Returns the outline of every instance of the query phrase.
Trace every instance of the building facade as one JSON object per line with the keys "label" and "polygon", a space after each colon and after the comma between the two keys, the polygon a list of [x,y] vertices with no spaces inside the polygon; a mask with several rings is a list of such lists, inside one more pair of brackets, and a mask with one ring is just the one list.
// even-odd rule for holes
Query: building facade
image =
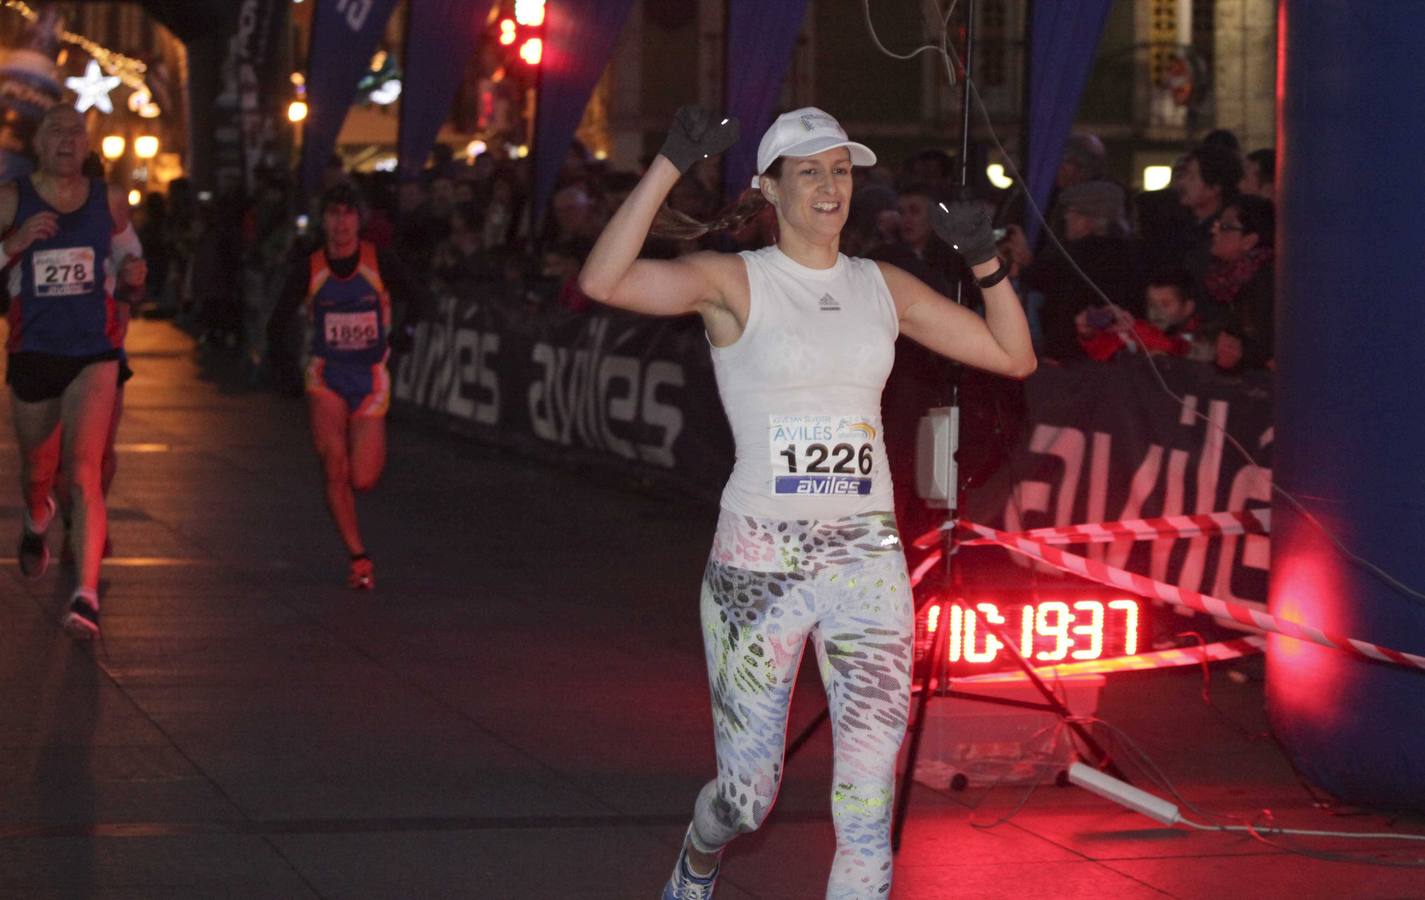
{"label": "building facade", "polygon": [[[31,5],[6,3],[0,7],[0,48],[21,48],[32,25],[34,10],[58,12],[61,39],[56,46],[56,80],[61,87],[110,72],[97,62],[123,57],[125,78],[106,90],[95,90],[84,104],[93,150],[103,153],[110,182],[142,191],[163,190],[168,182],[187,171],[189,150],[188,61],[186,45],[137,3],[36,3]],[[75,103],[77,99],[74,89],[66,86],[58,102]]]}

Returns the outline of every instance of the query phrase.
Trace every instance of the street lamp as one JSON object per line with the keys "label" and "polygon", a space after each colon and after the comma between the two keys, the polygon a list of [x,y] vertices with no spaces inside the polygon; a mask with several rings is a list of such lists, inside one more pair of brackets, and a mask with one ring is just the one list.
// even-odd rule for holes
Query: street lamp
{"label": "street lamp", "polygon": [[159,141],[157,137],[150,135],[142,135],[134,139],[133,145],[135,154],[139,159],[146,160],[152,159],[157,155],[159,147]]}
{"label": "street lamp", "polygon": [[287,116],[289,121],[295,124],[304,121],[308,114],[308,106],[306,102],[300,99],[291,101],[288,107]]}
{"label": "street lamp", "polygon": [[111,134],[104,137],[101,142],[101,152],[103,157],[111,162],[120,158],[124,153],[126,142],[123,136],[115,134]]}
{"label": "street lamp", "polygon": [[1153,191],[1165,189],[1171,184],[1173,171],[1171,166],[1163,165],[1151,165],[1145,167],[1142,174],[1143,186],[1143,191]]}

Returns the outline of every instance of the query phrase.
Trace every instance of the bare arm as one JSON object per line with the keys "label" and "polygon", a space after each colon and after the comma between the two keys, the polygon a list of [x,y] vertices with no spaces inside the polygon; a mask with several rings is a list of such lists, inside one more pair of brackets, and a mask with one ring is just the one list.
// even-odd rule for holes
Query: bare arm
{"label": "bare arm", "polygon": [[676,167],[661,155],[656,157],[643,178],[612,217],[598,238],[579,275],[579,289],[594,300],[623,309],[655,315],[679,315],[695,312],[702,302],[720,300],[714,286],[705,276],[704,268],[684,258],[662,261],[636,259],[658,210],[680,176]]}
{"label": "bare arm", "polygon": [[[997,374],[1015,378],[1026,378],[1037,366],[1027,323],[1018,297],[1006,278],[983,290],[987,315],[984,319],[937,292],[904,271],[886,263],[878,263],[899,313],[902,333],[947,358]],[[977,277],[985,277],[997,270],[997,259],[974,265],[972,270]]]}
{"label": "bare arm", "polygon": [[112,222],[111,233],[118,234],[124,231],[129,225],[131,221],[127,195],[121,188],[110,186],[107,190],[107,199]]}
{"label": "bare arm", "polygon": [[664,145],[640,181],[603,230],[577,279],[582,292],[593,299],[623,309],[657,315],[701,314],[713,343],[723,346],[739,337],[746,310],[746,274],[740,259],[722,254],[700,253],[669,261],[641,260],[637,258],[659,208],[676,182],[696,161],[720,154],[738,139],[738,125],[735,119],[721,118],[698,106],[684,106],[678,110]]}
{"label": "bare arm", "polygon": [[660,154],[602,232],[579,275],[579,288],[592,299],[619,308],[646,314],[669,316],[699,313],[713,345],[726,346],[739,339],[746,320],[749,291],[745,266],[737,256],[703,251],[672,260],[644,260],[636,259],[659,207],[679,175],[677,168]]}
{"label": "bare arm", "polygon": [[35,241],[48,239],[58,232],[58,216],[52,211],[46,210],[33,214],[23,222],[16,222],[15,217],[18,210],[18,187],[12,182],[0,186],[0,224],[0,234],[5,234],[0,250],[6,258],[13,259],[31,246]]}
{"label": "bare arm", "polygon": [[141,245],[132,227],[127,196],[122,189],[110,186],[107,192],[107,199],[112,222],[111,229],[112,244],[111,249],[111,263],[117,264],[117,282],[124,290],[116,291],[116,298],[131,302],[141,299],[141,290],[147,280],[147,270]]}

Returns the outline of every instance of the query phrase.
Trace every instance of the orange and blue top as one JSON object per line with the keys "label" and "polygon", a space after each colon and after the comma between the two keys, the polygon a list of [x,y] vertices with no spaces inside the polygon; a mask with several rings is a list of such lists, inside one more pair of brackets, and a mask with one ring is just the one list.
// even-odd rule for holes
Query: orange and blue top
{"label": "orange and blue top", "polygon": [[385,359],[391,322],[390,296],[380,275],[375,245],[364,241],[359,244],[357,266],[347,277],[341,277],[334,272],[322,248],[310,255],[310,271],[305,307],[309,330],[308,353],[331,364],[363,366],[377,365]]}
{"label": "orange and blue top", "polygon": [[12,300],[8,314],[10,336],[6,348],[11,352],[33,352],[72,357],[94,357],[117,353],[122,347],[125,327],[110,289],[107,269],[113,224],[105,183],[92,178],[85,204],[70,213],[60,213],[40,197],[28,175],[17,179],[18,200],[13,223],[19,225],[40,211],[55,212],[59,220],[55,236],[35,242],[15,258],[8,273]]}

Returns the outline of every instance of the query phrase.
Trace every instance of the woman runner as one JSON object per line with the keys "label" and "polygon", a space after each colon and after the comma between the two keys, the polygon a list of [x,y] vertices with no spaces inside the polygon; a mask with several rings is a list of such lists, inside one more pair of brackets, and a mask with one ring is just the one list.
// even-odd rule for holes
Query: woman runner
{"label": "woman runner", "polygon": [[[320,201],[324,245],[313,253],[301,255],[291,264],[283,290],[268,325],[268,344],[273,357],[282,357],[288,326],[300,308],[305,311],[304,381],[312,439],[323,470],[327,507],[349,555],[347,585],[356,590],[374,589],[374,567],[359,530],[355,494],[373,489],[386,463],[385,419],[390,397],[389,352],[409,342],[409,325],[423,308],[425,290],[409,276],[394,254],[359,238],[364,203],[355,187],[341,182],[325,191]],[[402,326],[392,329],[392,301],[406,310]]]}
{"label": "woman runner", "polygon": [[843,256],[837,251],[852,192],[852,165],[873,165],[876,157],[823,111],[808,107],[781,115],[760,141],[754,189],[775,209],[777,243],[762,250],[730,254],[703,252],[663,262],[636,258],[664,201],[681,174],[698,160],[721,153],[737,140],[737,124],[694,107],[681,108],[660,154],[604,229],[582,271],[578,285],[590,297],[613,306],[656,315],[700,314],[708,335],[719,391],[737,448],[701,590],[701,612],[714,719],[718,775],[699,792],[686,838],[663,896],[667,900],[711,897],[721,852],[738,835],[758,828],[773,804],[780,779],[787,717],[796,671],[808,637],[815,648],[833,721],[834,763],[832,810],[838,844],[826,895],[835,898],[886,897],[892,880],[890,829],[896,757],[905,729],[909,702],[913,603],[897,531],[879,402],[899,332],[956,361],[1010,377],[1025,378],[1036,366],[1024,314],[997,255],[988,216],[978,203],[936,205],[935,232],[965,257],[985,296],[984,320],[892,265]]}

